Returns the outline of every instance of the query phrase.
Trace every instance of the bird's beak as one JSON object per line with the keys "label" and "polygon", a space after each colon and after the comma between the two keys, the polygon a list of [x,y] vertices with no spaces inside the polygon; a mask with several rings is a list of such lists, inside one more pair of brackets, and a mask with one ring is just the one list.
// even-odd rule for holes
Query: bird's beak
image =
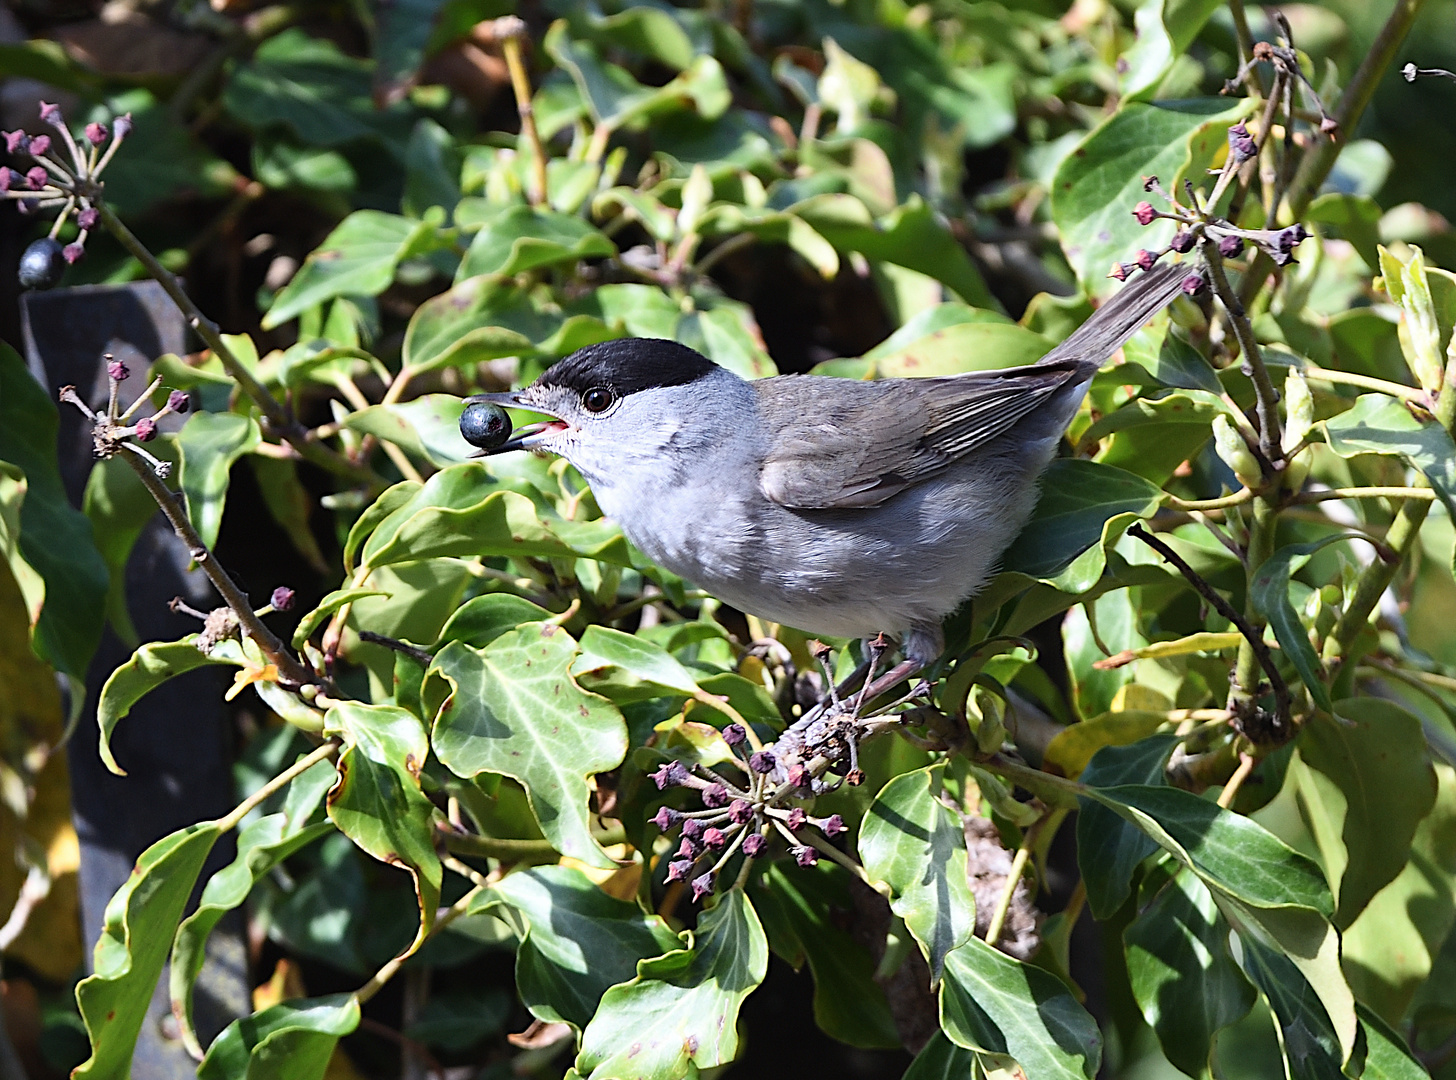
{"label": "bird's beak", "polygon": [[[546,438],[567,428],[565,422],[554,418],[549,421],[527,425],[516,429],[504,443],[492,449],[476,451],[471,457],[492,456],[516,450],[534,450]],[[464,404],[487,403],[509,408],[526,410],[551,416],[551,413],[534,403],[523,399],[523,391],[511,391],[502,393],[490,393],[471,396],[464,399]]]}

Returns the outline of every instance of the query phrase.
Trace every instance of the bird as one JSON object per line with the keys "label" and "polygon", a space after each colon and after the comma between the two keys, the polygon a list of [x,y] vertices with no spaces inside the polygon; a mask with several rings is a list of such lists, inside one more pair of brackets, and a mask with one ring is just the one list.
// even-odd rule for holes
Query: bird
{"label": "bird", "polygon": [[890,674],[901,680],[936,662],[945,646],[941,621],[982,589],[1036,505],[1040,481],[1097,370],[1126,340],[1183,291],[1189,267],[1166,263],[1134,278],[1041,360],[1028,365],[942,377],[865,380],[797,374],[747,380],[674,340],[628,337],[590,345],[557,362],[522,390],[469,396],[464,402],[528,410],[550,417],[484,443],[477,457],[519,450],[547,451],[565,458],[587,481],[601,510],[651,560],[745,613],[821,636],[899,641],[904,659]]}

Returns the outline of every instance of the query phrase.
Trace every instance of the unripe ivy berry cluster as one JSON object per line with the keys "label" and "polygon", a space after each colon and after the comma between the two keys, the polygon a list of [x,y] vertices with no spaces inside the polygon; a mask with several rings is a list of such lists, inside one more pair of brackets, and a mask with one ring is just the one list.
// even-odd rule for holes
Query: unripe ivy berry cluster
{"label": "unripe ivy berry cluster", "polygon": [[799,866],[809,867],[818,862],[819,853],[805,830],[813,828],[831,840],[847,830],[840,814],[812,818],[802,806],[788,804],[812,794],[812,780],[805,765],[792,766],[786,783],[773,779],[779,763],[771,750],[759,748],[745,754],[745,748],[756,741],[744,726],[733,722],[721,732],[733,754],[732,760],[746,780],[737,785],[707,766],[672,760],[649,775],[660,790],[679,787],[695,791],[703,809],[681,811],[664,805],[650,821],[664,832],[679,828],[679,843],[668,863],[666,882],[689,881],[695,902],[712,893],[720,871],[739,850],[746,858],[758,858],[766,852],[771,835],[782,835]]}
{"label": "unripe ivy berry cluster", "polygon": [[[35,164],[23,170],[0,165],[0,196],[16,202],[22,215],[56,208],[60,210],[47,236],[31,243],[22,255],[18,277],[22,288],[45,289],[58,284],[67,265],[77,262],[84,254],[87,238],[101,220],[96,204],[104,188],[98,178],[134,125],[129,113],[115,119],[110,128],[98,122],[87,123],[81,139],[73,137],[57,104],[40,102],[40,119],[58,132],[64,155],[49,134],[32,135],[22,130],[0,133],[11,159],[28,158]],[[75,240],[63,247],[57,238],[64,223],[74,214],[79,232]]]}
{"label": "unripe ivy berry cluster", "polygon": [[106,408],[100,412],[94,411],[81,399],[73,386],[63,387],[59,393],[60,400],[76,407],[92,422],[93,454],[97,459],[109,458],[126,449],[147,461],[158,477],[168,477],[172,463],[157,458],[138,444],[152,441],[158,433],[158,421],[170,414],[183,414],[190,410],[191,400],[185,392],[174,389],[169,392],[166,403],[151,415],[132,420],[133,415],[142,408],[162,383],[160,375],[141,393],[125,411],[121,410],[119,400],[119,385],[130,378],[131,371],[126,363],[106,353],[104,360],[109,386],[109,399]]}

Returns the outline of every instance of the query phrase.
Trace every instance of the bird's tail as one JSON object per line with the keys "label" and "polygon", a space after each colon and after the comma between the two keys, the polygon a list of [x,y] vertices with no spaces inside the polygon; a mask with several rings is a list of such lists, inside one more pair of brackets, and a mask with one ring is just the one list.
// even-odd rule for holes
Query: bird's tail
{"label": "bird's tail", "polygon": [[1096,310],[1081,326],[1043,358],[1043,363],[1051,361],[1072,361],[1095,370],[1151,318],[1181,294],[1183,282],[1194,269],[1188,264],[1164,264],[1134,277],[1113,297]]}

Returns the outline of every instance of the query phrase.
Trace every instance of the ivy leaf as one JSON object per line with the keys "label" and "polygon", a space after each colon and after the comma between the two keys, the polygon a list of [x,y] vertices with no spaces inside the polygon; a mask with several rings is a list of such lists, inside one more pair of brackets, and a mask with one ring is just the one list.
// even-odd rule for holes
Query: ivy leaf
{"label": "ivy leaf", "polygon": [[1058,977],[1043,969],[1025,964],[989,946],[977,937],[948,953],[940,997],[941,1024],[948,1038],[968,1049],[1012,1056],[1028,1076],[1041,1080],[1079,1080],[1096,1076],[1101,1058],[1101,1039],[1096,1023]]}
{"label": "ivy leaf", "polygon": [[516,949],[517,990],[534,1017],[546,1022],[567,1022],[582,1031],[595,1014],[603,994],[611,987],[635,978],[639,962],[680,948],[682,942],[659,916],[643,914],[638,907],[607,895],[578,869],[554,865],[513,873],[471,902],[470,915],[505,904],[525,921],[526,931]]}
{"label": "ivy leaf", "polygon": [[823,860],[816,868],[806,869],[780,862],[772,863],[751,893],[756,910],[774,927],[774,936],[783,939],[785,928],[797,946],[796,966],[807,960],[814,982],[813,1012],[816,1023],[823,1032],[842,1042],[862,1048],[898,1048],[901,1044],[884,990],[874,981],[875,963],[867,949],[836,923],[836,913],[853,910],[846,870]]}
{"label": "ivy leaf", "polygon": [[1318,995],[1312,992],[1294,962],[1256,938],[1247,940],[1241,936],[1244,964],[1249,976],[1264,994],[1274,1014],[1287,1073],[1291,1080],[1338,1080],[1343,1075],[1341,1067],[1347,1056],[1342,1050],[1339,1037]]}
{"label": "ivy leaf", "polygon": [[1064,252],[1086,290],[1102,296],[1112,290],[1106,275],[1112,263],[1130,260],[1138,248],[1154,250],[1167,244],[1173,232],[1171,222],[1161,221],[1145,228],[1137,224],[1132,210],[1144,197],[1142,177],[1157,174],[1169,190],[1177,190],[1177,178],[1224,143],[1226,128],[1245,115],[1249,106],[1246,100],[1201,99],[1185,101],[1125,104],[1084,139],[1080,145],[1064,158],[1052,181],[1051,215],[1061,234]]}
{"label": "ivy leaf", "polygon": [[557,850],[594,866],[616,867],[590,834],[587,777],[619,766],[627,751],[627,731],[620,713],[608,700],[583,692],[569,674],[578,649],[569,634],[550,624],[528,624],[478,650],[456,640],[440,651],[426,677],[425,700],[431,700],[429,681],[444,678],[450,688],[435,718],[432,742],[437,756],[446,767],[467,780],[487,771],[512,776],[525,786],[541,829]]}
{"label": "ivy leaf", "polygon": [[[1121,907],[1130,893],[1132,877],[1139,864],[1157,849],[1157,843],[1134,825],[1121,819],[1114,811],[1090,799],[1079,799],[1080,807],[1076,826],[1078,862],[1086,889],[1089,906],[1097,919],[1108,919]],[[1082,782],[1091,786],[1111,786],[1132,783],[1153,785],[1165,783],[1165,765],[1177,737],[1171,733],[1142,739],[1127,746],[1110,746],[1096,751],[1081,774]]]}
{"label": "ivy leaf", "polygon": [[232,465],[240,457],[256,448],[261,440],[260,428],[254,419],[233,413],[198,412],[191,416],[176,437],[181,466],[181,487],[186,498],[188,515],[202,540],[210,548],[215,546],[221,523]]}
{"label": "ivy leaf", "polygon": [[697,695],[698,685],[688,670],[662,647],[639,637],[604,626],[592,625],[583,632],[579,647],[579,654],[571,668],[571,674],[589,689],[622,703],[673,694]]}
{"label": "ivy leaf", "polygon": [[460,398],[445,394],[426,394],[407,402],[373,405],[348,414],[342,422],[349,429],[395,443],[405,451],[438,467],[444,467],[469,460],[476,451],[459,433],[459,420],[465,406]]}
{"label": "ivy leaf", "polygon": [[76,986],[77,1002],[91,1042],[91,1056],[71,1073],[75,1080],[107,1080],[128,1075],[134,1047],[175,932],[200,871],[221,831],[216,821],[205,821],[167,835],[142,853],[129,877],[108,903],[93,959],[93,973]]}
{"label": "ivy leaf", "polygon": [[941,1031],[937,1029],[918,1054],[901,1080],[961,1080],[978,1075],[976,1071],[979,1054],[954,1043]]}
{"label": "ivy leaf", "polygon": [[1338,900],[1334,922],[1341,931],[1349,927],[1373,897],[1401,873],[1411,853],[1411,843],[1419,824],[1430,812],[1437,797],[1437,782],[1419,717],[1393,702],[1367,697],[1343,699],[1334,706],[1334,720],[1316,715],[1302,727],[1296,746],[1297,758],[1288,767],[1302,815],[1318,846],[1325,871]]}
{"label": "ivy leaf", "polygon": [[353,588],[336,590],[326,595],[318,606],[303,616],[296,627],[291,643],[295,649],[301,649],[314,632],[337,611],[345,606],[369,597],[384,596],[389,594],[376,589]]}
{"label": "ivy leaf", "polygon": [[1147,1023],[1153,1028],[1169,1061],[1190,1076],[1209,1076],[1209,1054],[1215,1034],[1250,1012],[1257,994],[1229,952],[1229,929],[1208,889],[1191,872],[1178,867],[1169,880],[1165,872],[1155,881],[1161,890],[1145,887],[1143,896],[1153,895],[1123,932],[1130,986]]}
{"label": "ivy leaf", "polygon": [[5,554],[20,582],[40,580],[42,590],[26,590],[32,619],[32,646],[37,654],[55,668],[82,682],[104,626],[108,580],[107,567],[94,543],[90,521],[71,506],[60,477],[56,446],[59,417],[57,407],[29,372],[22,357],[7,344],[0,342],[0,462],[8,462],[24,475],[23,497],[17,513],[18,536],[4,528]]}
{"label": "ivy leaf", "polygon": [[287,1001],[233,1021],[211,1045],[197,1072],[200,1080],[323,1080],[339,1039],[357,1029],[360,1017],[359,1003],[353,994],[337,994],[324,997]]}
{"label": "ivy leaf", "polygon": [[358,210],[346,217],[308,257],[290,282],[278,293],[263,320],[264,329],[273,329],[308,309],[338,297],[352,295],[375,296],[392,284],[397,266],[403,259],[422,254],[439,247],[438,228],[432,220],[415,220],[374,210]]}
{"label": "ivy leaf", "polygon": [[506,593],[492,593],[473,598],[451,615],[434,646],[437,649],[452,641],[459,641],[481,650],[503,634],[529,622],[542,622],[551,617],[551,613],[528,600]]}
{"label": "ivy leaf", "polygon": [[365,851],[380,861],[407,869],[414,879],[420,911],[420,925],[415,938],[402,955],[414,953],[429,934],[439,903],[442,869],[434,844],[436,808],[420,788],[420,774],[429,752],[429,742],[420,720],[402,708],[342,701],[329,709],[325,721],[325,733],[341,735],[344,741],[337,768],[340,779],[328,798],[328,814],[338,828]]}
{"label": "ivy leaf", "polygon": [[[208,937],[221,919],[244,902],[256,882],[286,858],[335,827],[327,820],[308,826],[305,821],[291,820],[288,814],[280,813],[258,818],[240,831],[237,841],[238,852],[234,861],[213,875],[205,887],[197,909],[181,923],[176,932],[169,969],[170,991],[173,1014],[178,1020],[183,1040],[193,1055],[202,1056],[193,1020],[193,986],[205,962]],[[319,802],[337,774],[331,763],[321,762],[293,781],[292,787],[308,776],[305,785],[313,785]],[[310,773],[322,778],[322,784]]]}
{"label": "ivy leaf", "polygon": [[1366,1057],[1362,1080],[1430,1080],[1430,1075],[1424,1066],[1417,1062],[1403,1039],[1372,1011],[1360,1003],[1357,1010],[1366,1045]]}
{"label": "ivy leaf", "polygon": [[590,258],[607,258],[616,254],[616,245],[602,233],[577,216],[516,204],[493,216],[475,236],[456,273],[457,284],[482,273],[510,277],[532,269]]}
{"label": "ivy leaf", "polygon": [[109,746],[109,738],[116,726],[139,700],[162,683],[187,671],[210,664],[243,664],[242,653],[233,642],[225,642],[208,653],[201,652],[196,645],[199,635],[194,634],[175,642],[154,642],[143,645],[123,664],[112,672],[103,686],[97,708],[97,717],[100,728],[100,755],[109,769],[117,775],[127,775],[116,761]]}
{"label": "ivy leaf", "polygon": [[1134,519],[1150,517],[1161,504],[1162,490],[1143,478],[1125,470],[1080,459],[1060,459],[1053,462],[1042,478],[1042,493],[1035,512],[1006,555],[1004,569],[1047,580],[1071,592],[1083,592],[1099,578],[1105,565],[1104,548],[1115,541]]}
{"label": "ivy leaf", "polygon": [[927,956],[933,981],[939,982],[947,953],[965,944],[975,930],[975,901],[967,880],[965,838],[957,816],[937,798],[943,782],[944,766],[939,764],[895,777],[877,795],[861,825],[858,847],[865,870],[872,880],[883,883],[890,889],[892,911],[903,919]]}
{"label": "ivy leaf", "polygon": [[744,999],[762,982],[767,970],[768,948],[763,928],[754,909],[740,889],[720,894],[717,904],[699,918],[697,931],[685,933],[685,947],[639,964],[636,978],[605,991],[596,1014],[583,1033],[576,1068],[586,1078],[604,1079],[626,1075],[643,1080],[673,1080],[694,1071],[729,1064],[738,1053],[738,1013]]}
{"label": "ivy leaf", "polygon": [[1194,0],[1190,2],[1175,0],[1153,0],[1137,9],[1135,16],[1137,39],[1119,63],[1119,71],[1126,70],[1121,79],[1121,92],[1125,101],[1141,100],[1151,95],[1179,57],[1184,53],[1207,21],[1221,5],[1220,0]]}

